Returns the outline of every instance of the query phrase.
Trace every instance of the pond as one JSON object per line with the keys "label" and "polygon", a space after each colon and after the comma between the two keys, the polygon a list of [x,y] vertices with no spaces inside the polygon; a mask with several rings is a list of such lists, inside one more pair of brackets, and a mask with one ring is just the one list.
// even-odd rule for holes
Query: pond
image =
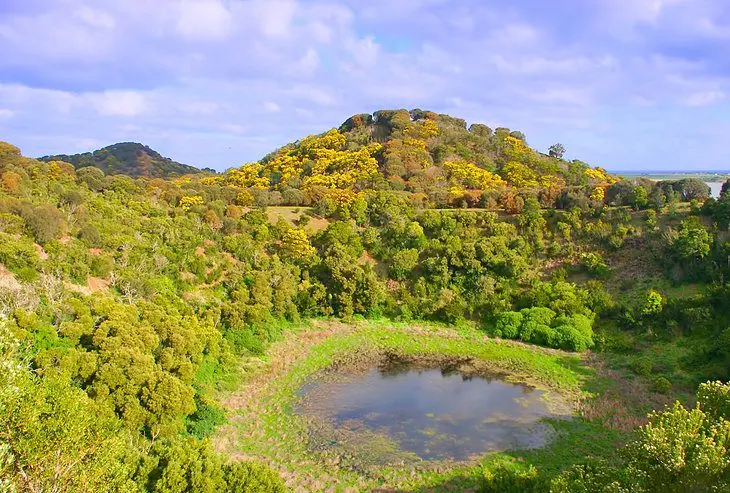
{"label": "pond", "polygon": [[[541,447],[549,442],[553,434],[552,427],[540,419],[557,415],[549,410],[542,392],[526,386],[509,383],[497,377],[469,376],[458,371],[438,368],[413,368],[400,364],[366,370],[312,381],[301,389],[297,412],[326,425],[316,433],[319,443],[349,445],[355,452],[389,456],[366,450],[378,438],[387,438],[395,448],[417,460],[465,461],[492,451]],[[398,454],[390,454],[400,461]]]}

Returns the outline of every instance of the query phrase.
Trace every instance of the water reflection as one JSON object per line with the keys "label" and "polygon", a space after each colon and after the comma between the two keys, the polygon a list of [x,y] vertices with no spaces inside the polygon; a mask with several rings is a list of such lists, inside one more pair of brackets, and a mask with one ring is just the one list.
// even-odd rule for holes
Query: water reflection
{"label": "water reflection", "polygon": [[542,418],[551,416],[540,391],[524,386],[508,383],[497,378],[488,378],[463,375],[456,368],[418,370],[397,366],[309,384],[302,389],[300,412],[330,421],[336,429],[346,430],[352,434],[360,433],[363,429],[385,435],[396,442],[400,448],[427,460],[463,460],[491,451],[538,447],[543,445],[550,439],[551,427],[538,421]]}

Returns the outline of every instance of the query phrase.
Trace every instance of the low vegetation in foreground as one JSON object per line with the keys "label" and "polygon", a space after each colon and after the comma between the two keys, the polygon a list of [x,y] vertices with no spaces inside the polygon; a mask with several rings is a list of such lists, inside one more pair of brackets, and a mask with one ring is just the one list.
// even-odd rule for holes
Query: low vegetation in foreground
{"label": "low vegetation in foreground", "polygon": [[[147,176],[108,174],[123,171],[109,155],[72,163],[28,159],[11,145],[0,142],[0,490],[5,491],[148,491],[152,492],[281,491],[311,471],[326,471],[314,489],[366,488],[378,484],[397,484],[407,491],[473,488],[494,491],[658,491],[723,491],[728,478],[727,387],[715,382],[730,379],[730,185],[716,201],[699,180],[623,180],[580,161],[564,161],[562,146],[554,145],[546,155],[530,148],[522,132],[483,126],[421,110],[399,110],[352,117],[339,128],[286,146],[258,161],[219,175],[208,171],[184,175],[186,169],[134,152]],[[397,470],[363,474],[345,460],[335,467],[305,448],[296,419],[289,423],[292,390],[306,377],[331,364],[336,348],[377,349],[378,345],[416,353],[425,351],[480,358],[553,391],[581,397],[576,420],[554,423],[559,436],[547,449],[497,454],[475,464],[439,470],[417,469],[409,479]],[[322,317],[337,320],[391,320],[368,325],[325,338],[296,329]],[[278,349],[291,340],[308,346],[306,334],[322,343],[305,355]],[[220,402],[231,394],[247,400],[228,414]],[[436,331],[412,332],[424,322],[442,324]],[[261,382],[247,395],[235,390],[252,385],[241,378]],[[259,408],[250,421],[242,424],[236,416]]]}

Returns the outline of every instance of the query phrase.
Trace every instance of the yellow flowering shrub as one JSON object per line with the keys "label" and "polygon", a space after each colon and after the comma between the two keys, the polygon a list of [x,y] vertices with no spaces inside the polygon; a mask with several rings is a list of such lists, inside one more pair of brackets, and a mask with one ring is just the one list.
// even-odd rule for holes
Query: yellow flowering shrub
{"label": "yellow flowering shrub", "polygon": [[533,188],[540,185],[537,174],[534,170],[523,164],[515,161],[510,161],[503,167],[502,172],[503,175],[512,186],[519,188]]}
{"label": "yellow flowering shrub", "polygon": [[316,253],[315,248],[311,245],[309,240],[305,231],[301,229],[290,229],[284,233],[281,244],[281,253],[284,258],[289,258],[299,260],[304,260],[313,257]]}
{"label": "yellow flowering shrub", "polygon": [[445,161],[444,168],[453,179],[470,188],[483,190],[503,187],[507,184],[501,177],[464,160],[458,160],[454,161]]}
{"label": "yellow flowering shrub", "polygon": [[190,210],[195,206],[202,205],[203,203],[203,198],[200,196],[187,196],[182,198],[181,199],[179,205],[182,209],[186,212]]}
{"label": "yellow flowering shrub", "polygon": [[251,188],[268,189],[270,185],[270,180],[268,176],[263,176],[264,167],[261,164],[255,163],[245,165],[240,168],[229,171],[227,178],[229,184],[245,188]]}
{"label": "yellow flowering shrub", "polygon": [[603,187],[596,187],[592,192],[590,196],[590,200],[597,201],[603,203],[603,202],[605,198],[605,191]]}

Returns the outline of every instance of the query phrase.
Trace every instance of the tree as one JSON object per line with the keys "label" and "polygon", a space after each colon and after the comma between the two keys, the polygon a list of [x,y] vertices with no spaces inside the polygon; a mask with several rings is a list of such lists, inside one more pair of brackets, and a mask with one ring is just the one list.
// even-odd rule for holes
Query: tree
{"label": "tree", "polygon": [[711,247],[712,238],[705,228],[696,217],[692,217],[682,222],[679,233],[667,232],[669,245],[672,252],[679,260],[687,260],[698,261],[703,259],[709,255]]}
{"label": "tree", "polygon": [[686,179],[680,180],[679,184],[682,195],[683,201],[699,200],[703,200],[711,196],[711,188],[702,181],[696,178],[688,178]]}
{"label": "tree", "polygon": [[7,482],[21,491],[109,491],[130,489],[131,467],[135,452],[128,445],[131,439],[113,414],[92,400],[81,390],[72,386],[61,377],[39,377],[29,370],[23,361],[18,342],[11,335],[5,323],[0,328],[0,479],[0,490],[5,491],[3,482]]}
{"label": "tree", "polygon": [[182,209],[186,212],[190,211],[193,207],[198,206],[203,204],[203,198],[200,196],[186,196],[181,198],[179,205]]}
{"label": "tree", "polygon": [[43,206],[23,208],[21,214],[37,242],[43,244],[57,237],[60,233],[63,222],[62,216],[56,207],[49,204]]}
{"label": "tree", "polygon": [[720,194],[720,198],[723,199],[730,193],[730,179],[729,179],[723,183],[722,186]]}
{"label": "tree", "polygon": [[312,247],[306,233],[303,229],[289,229],[284,234],[281,245],[281,253],[283,258],[305,263],[311,261],[316,255],[316,249]]}
{"label": "tree", "polygon": [[549,155],[554,158],[561,159],[563,159],[563,157],[566,151],[565,147],[561,144],[557,143],[549,147]]}
{"label": "tree", "polygon": [[730,408],[730,385],[719,382],[708,382],[700,385],[697,394],[697,406],[692,409],[685,408],[678,402],[663,412],[653,412],[648,417],[649,423],[639,430],[638,437],[621,451],[621,463],[615,465],[599,462],[575,466],[564,472],[553,481],[550,489],[551,493],[628,492],[636,493],[691,492],[717,492],[730,490],[730,424],[728,412]]}
{"label": "tree", "polygon": [[647,317],[658,315],[663,309],[664,300],[660,293],[654,290],[649,290],[641,307],[640,312],[642,316]]}

